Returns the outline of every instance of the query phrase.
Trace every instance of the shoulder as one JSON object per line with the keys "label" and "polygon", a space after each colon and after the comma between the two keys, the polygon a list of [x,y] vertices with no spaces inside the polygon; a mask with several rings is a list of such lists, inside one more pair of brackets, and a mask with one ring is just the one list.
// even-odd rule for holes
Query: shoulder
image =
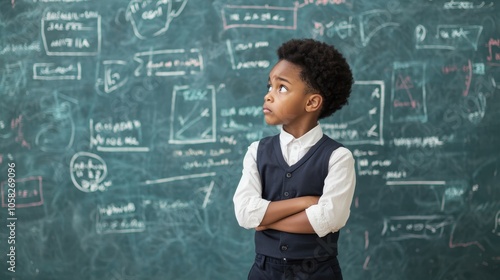
{"label": "shoulder", "polygon": [[354,165],[354,158],[352,152],[347,148],[343,146],[342,146],[333,151],[333,152],[330,157],[330,162],[331,164],[338,163],[343,163],[349,165]]}
{"label": "shoulder", "polygon": [[326,138],[326,141],[333,150],[330,157],[330,162],[335,162],[340,160],[354,163],[354,158],[352,152],[341,143],[324,134],[323,138]]}
{"label": "shoulder", "polygon": [[252,142],[248,147],[247,153],[256,154],[259,148],[260,147],[267,144],[272,143],[272,139],[278,136],[276,135],[272,136],[265,137],[259,140]]}

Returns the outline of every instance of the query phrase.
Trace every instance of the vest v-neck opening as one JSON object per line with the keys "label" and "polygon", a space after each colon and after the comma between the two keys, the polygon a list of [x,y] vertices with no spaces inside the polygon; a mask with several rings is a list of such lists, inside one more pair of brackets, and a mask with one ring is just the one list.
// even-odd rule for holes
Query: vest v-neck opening
{"label": "vest v-neck opening", "polygon": [[298,168],[311,157],[322,144],[323,143],[327,140],[327,136],[323,135],[321,139],[315,144],[311,147],[307,153],[293,165],[289,165],[284,158],[281,148],[280,142],[279,135],[278,135],[273,138],[273,141],[274,153],[278,162],[282,167],[282,168],[291,172],[292,172]]}

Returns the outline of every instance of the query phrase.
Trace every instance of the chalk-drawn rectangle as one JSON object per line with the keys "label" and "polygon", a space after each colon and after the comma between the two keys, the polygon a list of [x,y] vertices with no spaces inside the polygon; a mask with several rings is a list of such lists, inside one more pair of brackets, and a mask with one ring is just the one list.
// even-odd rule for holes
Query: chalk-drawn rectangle
{"label": "chalk-drawn rectangle", "polygon": [[216,141],[216,99],[214,86],[208,86],[205,88],[191,88],[188,86],[176,86],[174,89],[171,106],[171,124],[169,144],[180,144],[207,143]]}
{"label": "chalk-drawn rectangle", "polygon": [[387,240],[398,241],[396,240],[415,239],[439,239],[443,234],[445,226],[446,226],[452,223],[452,217],[438,215],[424,216],[414,215],[416,216],[394,216],[384,219],[382,234]]}
{"label": "chalk-drawn rectangle", "polygon": [[146,229],[146,220],[144,212],[142,209],[138,209],[135,203],[131,202],[116,202],[98,206],[96,216],[96,232],[99,234],[122,233],[141,232]]}
{"label": "chalk-drawn rectangle", "polygon": [[413,122],[411,121],[427,122],[428,117],[427,114],[425,81],[426,79],[426,64],[419,62],[394,62],[392,76],[391,105],[390,121],[394,123],[401,122]]}
{"label": "chalk-drawn rectangle", "polygon": [[222,9],[221,13],[222,13],[223,26],[224,30],[232,28],[256,28],[279,29],[286,29],[295,30],[297,27],[297,6],[291,7],[261,6],[248,6],[226,5]]}
{"label": "chalk-drawn rectangle", "polygon": [[90,118],[90,148],[95,147],[98,151],[107,152],[148,152],[149,148],[143,145],[142,128],[142,123],[138,120],[114,121],[110,119],[94,122],[94,120]]}
{"label": "chalk-drawn rectangle", "polygon": [[36,80],[81,80],[82,74],[81,65],[80,61],[76,63],[57,64],[53,63],[34,63],[33,68],[33,79]]}
{"label": "chalk-drawn rectangle", "polygon": [[422,25],[418,25],[415,29],[415,47],[418,49],[432,49],[455,50],[477,50],[479,39],[483,29],[483,26],[477,25],[436,25],[436,32],[435,36],[429,35],[426,27]]}
{"label": "chalk-drawn rectangle", "polygon": [[229,55],[231,59],[232,69],[236,70],[253,69],[267,69],[270,65],[271,59],[274,59],[274,48],[271,48],[269,42],[265,41],[235,41],[227,40],[226,42]]}
{"label": "chalk-drawn rectangle", "polygon": [[340,111],[336,112],[334,116],[327,118],[321,123],[324,133],[344,144],[355,145],[368,144],[383,145],[384,141],[383,136],[384,103],[385,95],[385,83],[382,81],[356,81],[353,87],[352,94],[349,101],[349,106],[343,107]]}
{"label": "chalk-drawn rectangle", "polygon": [[[34,207],[42,205],[44,202],[42,190],[42,177],[38,176],[36,177],[32,177],[16,179],[15,184],[15,192],[16,208]],[[2,196],[2,207],[7,207],[8,186],[7,181],[3,181],[0,185],[1,192]]]}
{"label": "chalk-drawn rectangle", "polygon": [[148,51],[134,54],[134,60],[139,63],[139,65],[134,72],[134,76],[181,76],[189,74],[199,74],[203,69],[203,60],[200,51],[197,49],[184,50],[186,49],[172,49],[168,50]]}
{"label": "chalk-drawn rectangle", "polygon": [[96,55],[100,52],[101,44],[101,17],[97,12],[87,11],[81,13],[77,12],[63,12],[57,11],[55,12],[46,12],[41,21],[41,33],[44,46],[47,55],[52,56],[92,56]]}

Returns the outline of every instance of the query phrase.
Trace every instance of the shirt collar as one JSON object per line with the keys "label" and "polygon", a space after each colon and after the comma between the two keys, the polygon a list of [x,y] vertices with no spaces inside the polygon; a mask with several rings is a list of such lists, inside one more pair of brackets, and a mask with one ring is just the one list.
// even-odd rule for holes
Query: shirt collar
{"label": "shirt collar", "polygon": [[319,123],[317,125],[305,134],[296,140],[293,135],[292,135],[287,132],[281,127],[280,137],[280,141],[283,147],[289,144],[294,141],[298,141],[302,147],[311,147],[321,139],[323,135],[322,129]]}

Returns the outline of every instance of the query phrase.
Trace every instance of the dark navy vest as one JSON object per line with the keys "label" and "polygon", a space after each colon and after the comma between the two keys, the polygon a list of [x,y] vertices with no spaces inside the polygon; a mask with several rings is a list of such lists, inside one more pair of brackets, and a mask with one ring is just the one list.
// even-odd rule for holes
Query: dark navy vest
{"label": "dark navy vest", "polygon": [[[281,151],[279,134],[260,140],[257,152],[257,166],[262,184],[262,198],[271,201],[276,201],[303,196],[321,196],[323,192],[324,180],[327,176],[330,157],[333,151],[342,145],[325,135],[296,163],[290,167],[286,162]],[[300,259],[333,256],[337,256],[337,243],[339,232],[331,233],[321,238],[316,234],[297,234],[287,233],[270,229],[263,231],[256,231],[255,238],[256,253],[278,258]]]}

